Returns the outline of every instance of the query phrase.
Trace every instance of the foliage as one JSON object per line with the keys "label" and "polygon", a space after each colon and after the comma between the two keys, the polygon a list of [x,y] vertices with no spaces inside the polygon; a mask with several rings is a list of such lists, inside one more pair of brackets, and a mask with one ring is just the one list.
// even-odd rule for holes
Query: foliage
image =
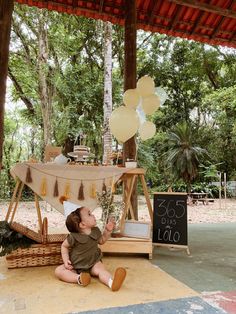
{"label": "foliage", "polygon": [[173,173],[177,179],[182,178],[187,185],[188,193],[191,189],[191,182],[197,177],[198,173],[198,169],[200,161],[200,157],[206,154],[206,150],[192,144],[192,135],[190,125],[185,122],[177,125],[174,129],[174,131],[169,133],[169,146],[168,150],[165,155],[166,155],[166,162],[170,167]]}
{"label": "foliage", "polygon": [[3,256],[10,253],[18,248],[26,248],[31,246],[31,245],[36,243],[36,242],[17,232],[11,229],[9,224],[5,221],[0,221],[0,256]]}

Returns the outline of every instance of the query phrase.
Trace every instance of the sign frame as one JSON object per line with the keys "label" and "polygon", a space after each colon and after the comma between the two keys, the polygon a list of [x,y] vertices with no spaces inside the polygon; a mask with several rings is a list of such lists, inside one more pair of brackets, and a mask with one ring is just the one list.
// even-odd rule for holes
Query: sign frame
{"label": "sign frame", "polygon": [[[155,246],[166,247],[170,249],[171,250],[180,249],[186,250],[187,254],[190,255],[187,238],[188,232],[187,210],[187,193],[179,192],[154,192],[153,205],[153,245]],[[157,241],[154,242],[154,240],[156,229],[160,232],[164,230],[160,228],[156,228],[160,222],[156,217],[157,215],[158,217],[157,210],[158,210],[157,206],[157,202],[158,196],[162,196],[163,198],[163,203],[167,202],[167,205],[162,205],[162,206],[166,211],[160,216],[172,216],[172,221],[176,221],[174,216],[175,212],[174,208],[169,207],[170,201],[176,201],[178,194],[181,198],[181,201],[183,201],[185,197],[183,196],[186,196],[186,212],[183,213],[183,217],[184,215],[186,220],[185,232],[186,240],[186,244],[182,245],[182,244],[169,243],[166,240],[167,243],[162,243],[162,241],[160,243]],[[166,233],[171,230],[171,226],[167,225],[168,231],[166,228]],[[182,204],[180,206],[177,202],[177,209],[179,209]],[[167,215],[171,212],[167,212],[172,210],[171,215]],[[173,200],[171,200],[171,196],[174,196]],[[175,204],[174,206],[176,206],[176,202]],[[165,242],[165,241],[164,239],[163,242]],[[166,200],[165,198],[166,195]]]}

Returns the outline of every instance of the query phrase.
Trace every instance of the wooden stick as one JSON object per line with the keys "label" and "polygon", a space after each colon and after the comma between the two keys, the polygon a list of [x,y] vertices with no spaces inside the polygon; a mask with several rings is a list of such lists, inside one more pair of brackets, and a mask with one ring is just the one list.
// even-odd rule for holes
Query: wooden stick
{"label": "wooden stick", "polygon": [[19,201],[21,197],[23,188],[24,186],[24,184],[21,180],[21,184],[19,189],[18,194],[15,201],[15,204],[12,214],[10,221],[10,223],[12,223],[16,212],[16,210],[18,206]]}
{"label": "wooden stick", "polygon": [[41,211],[39,203],[38,196],[35,192],[34,194],[35,198],[35,203],[37,211],[38,220],[40,233],[42,234],[43,230],[43,224],[42,220]]}
{"label": "wooden stick", "polygon": [[142,184],[145,197],[149,212],[150,218],[153,225],[153,211],[151,203],[149,196],[148,190],[147,187],[145,180],[144,175],[139,175],[141,179]]}
{"label": "wooden stick", "polygon": [[182,249],[187,251],[187,255],[190,255],[189,247],[184,245],[177,245],[171,244],[157,243],[153,243],[153,246],[168,247],[170,249]]}
{"label": "wooden stick", "polygon": [[14,191],[9,205],[8,209],[5,219],[7,222],[8,220],[9,219],[12,208],[15,201],[16,196],[21,183],[20,179],[18,177],[16,180],[16,183]]}

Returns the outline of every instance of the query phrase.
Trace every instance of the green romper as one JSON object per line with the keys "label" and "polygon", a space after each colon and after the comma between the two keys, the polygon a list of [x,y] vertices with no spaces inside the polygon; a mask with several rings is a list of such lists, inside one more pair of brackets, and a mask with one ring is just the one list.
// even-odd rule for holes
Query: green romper
{"label": "green romper", "polygon": [[71,233],[68,235],[67,240],[70,246],[70,253],[69,251],[70,260],[74,269],[79,273],[83,271],[89,271],[97,262],[101,260],[102,256],[101,250],[98,246],[98,241],[102,234],[98,227],[93,227],[89,235],[85,234],[77,233]]}

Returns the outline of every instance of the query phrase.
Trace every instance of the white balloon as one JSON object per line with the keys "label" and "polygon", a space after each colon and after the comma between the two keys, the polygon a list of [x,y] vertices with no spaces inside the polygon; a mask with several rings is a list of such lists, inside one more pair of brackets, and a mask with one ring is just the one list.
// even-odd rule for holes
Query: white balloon
{"label": "white balloon", "polygon": [[150,115],[154,113],[160,106],[160,100],[158,95],[152,94],[154,95],[150,95],[143,98],[142,105],[143,111],[148,115]]}
{"label": "white balloon", "polygon": [[140,78],[137,83],[137,91],[141,96],[145,96],[156,93],[155,92],[155,85],[154,81],[151,77],[147,76],[144,76]]}
{"label": "white balloon", "polygon": [[123,96],[123,101],[126,106],[133,109],[136,109],[140,101],[140,96],[136,89],[130,89],[126,90]]}
{"label": "white balloon", "polygon": [[118,141],[123,143],[133,136],[134,136],[138,129],[139,125],[139,120],[137,112],[134,110],[124,106],[120,106],[120,107],[114,110],[111,115],[109,122],[111,132]]}
{"label": "white balloon", "polygon": [[153,137],[154,136],[156,132],[156,128],[155,124],[149,121],[144,122],[140,127],[139,130],[140,138],[144,141],[148,139]]}
{"label": "white balloon", "polygon": [[155,89],[155,93],[159,96],[160,100],[160,105],[163,105],[168,97],[167,93],[165,91],[162,87],[158,86],[160,87],[156,87]]}

